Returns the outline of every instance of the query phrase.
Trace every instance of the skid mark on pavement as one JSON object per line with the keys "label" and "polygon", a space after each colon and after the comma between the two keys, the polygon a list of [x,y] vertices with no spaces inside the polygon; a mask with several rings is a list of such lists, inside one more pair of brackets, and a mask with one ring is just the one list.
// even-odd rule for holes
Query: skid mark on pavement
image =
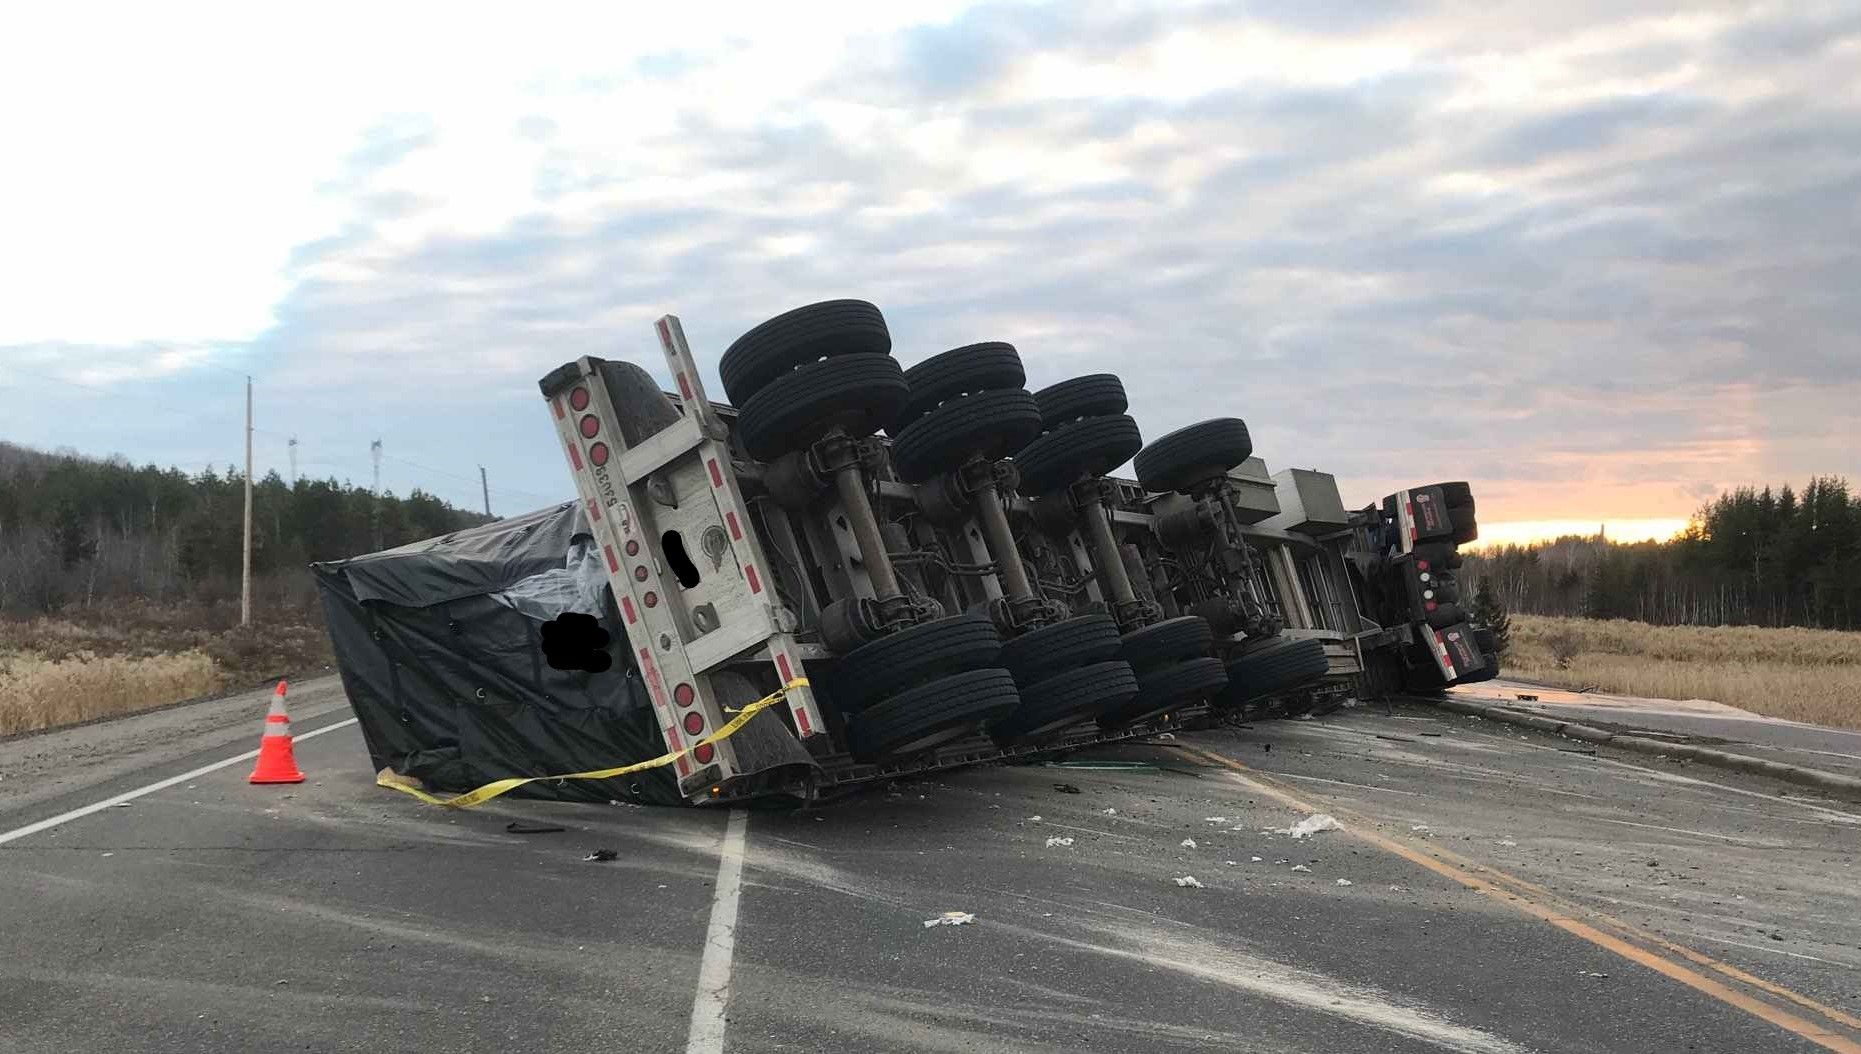
{"label": "skid mark on pavement", "polygon": [[1373,988],[1340,980],[1324,974],[1237,951],[1230,946],[1177,931],[1125,923],[1087,923],[1084,928],[1105,942],[1077,939],[1028,931],[1029,937],[1039,937],[1072,948],[1158,967],[1269,1000],[1332,1016],[1464,1054],[1520,1054],[1529,1049],[1482,1030],[1455,1023],[1441,1013]]}
{"label": "skid mark on pavement", "polygon": [[364,1008],[384,1010],[402,1014],[432,1012],[433,1006],[423,1001],[364,995],[348,992],[319,992],[282,986],[268,980],[249,984],[212,982],[169,975],[154,977],[90,970],[70,971],[35,968],[0,967],[0,980],[53,983],[63,990],[92,991],[118,1000],[133,994],[143,998],[183,996],[192,1000],[216,997],[226,1003],[269,1006],[281,1011],[341,1012]]}
{"label": "skid mark on pavement", "polygon": [[[1375,832],[1362,818],[1333,807],[1345,822],[1344,831],[1358,839],[1483,894],[1724,1003],[1838,1054],[1861,1054],[1861,1043],[1835,1030],[1839,1027],[1861,1030],[1860,1019],[1603,913],[1576,903],[1487,864],[1479,864],[1432,844],[1427,853]],[[1176,745],[1177,752],[1227,770],[1231,778],[1261,794],[1308,813],[1320,810],[1273,780],[1232,759],[1197,748]],[[1817,1016],[1811,1020],[1691,969],[1687,962],[1793,1004]],[[1607,932],[1578,919],[1586,914],[1614,932]]]}

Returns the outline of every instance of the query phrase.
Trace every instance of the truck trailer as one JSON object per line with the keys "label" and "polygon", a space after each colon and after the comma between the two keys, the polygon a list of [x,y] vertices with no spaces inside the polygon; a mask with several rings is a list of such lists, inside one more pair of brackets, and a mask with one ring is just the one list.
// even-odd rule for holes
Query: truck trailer
{"label": "truck trailer", "polygon": [[[585,356],[551,370],[538,382],[578,496],[547,522],[562,565],[549,588],[580,603],[532,606],[541,652],[555,671],[616,672],[641,695],[656,736],[636,736],[631,753],[669,756],[676,799],[697,805],[771,796],[809,803],[878,780],[988,761],[1031,759],[1220,720],[1330,710],[1346,699],[1432,691],[1494,675],[1497,663],[1458,603],[1457,547],[1478,536],[1473,495],[1464,481],[1416,486],[1350,511],[1330,474],[1303,468],[1269,472],[1240,417],[1213,418],[1145,442],[1117,376],[1093,373],[1029,392],[1019,350],[1002,341],[965,345],[903,368],[880,309],[862,300],[812,303],[772,318],[739,337],[717,363],[726,399],[711,399],[677,316],[654,323],[672,390],[634,363]],[[372,753],[384,769],[459,791],[459,779],[415,756],[445,756],[448,722],[410,736],[409,692],[365,672],[406,665],[362,654],[383,638],[364,594],[375,595],[366,559],[319,565],[329,611],[357,631],[334,636],[347,687],[382,704],[357,706]],[[518,743],[511,766],[549,769],[548,750]],[[726,739],[716,737],[747,705],[780,696]],[[456,594],[457,568],[437,573],[439,596]],[[527,603],[502,586],[498,602],[518,611]],[[443,539],[407,554],[445,552]],[[1135,479],[1110,475],[1130,462]]]}

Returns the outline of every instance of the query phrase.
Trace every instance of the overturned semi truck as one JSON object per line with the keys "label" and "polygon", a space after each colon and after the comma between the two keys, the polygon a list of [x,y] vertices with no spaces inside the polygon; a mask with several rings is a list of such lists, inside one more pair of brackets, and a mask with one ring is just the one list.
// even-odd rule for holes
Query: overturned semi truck
{"label": "overturned semi truck", "polygon": [[[580,770],[676,753],[668,772],[599,788],[536,783],[531,793],[705,803],[775,795],[813,801],[868,781],[992,760],[1042,756],[1228,716],[1329,710],[1346,698],[1429,691],[1494,676],[1492,650],[1458,605],[1457,547],[1478,535],[1472,492],[1463,481],[1420,486],[1347,511],[1330,474],[1293,468],[1270,474],[1239,417],[1208,420],[1146,442],[1115,374],[1090,374],[1030,393],[1018,350],[1000,341],[965,346],[901,367],[880,309],[861,300],[813,303],[770,319],[736,340],[717,364],[728,402],[711,401],[676,316],[655,323],[674,391],[633,363],[583,357],[551,371],[539,382],[579,496],[576,503],[386,553],[316,565],[340,665],[376,765],[442,790],[463,790],[487,779]],[[572,613],[598,618],[610,638],[599,663],[545,661],[549,625]],[[704,742],[738,710],[788,684],[784,697],[726,739]],[[1130,461],[1135,480],[1108,475]]]}

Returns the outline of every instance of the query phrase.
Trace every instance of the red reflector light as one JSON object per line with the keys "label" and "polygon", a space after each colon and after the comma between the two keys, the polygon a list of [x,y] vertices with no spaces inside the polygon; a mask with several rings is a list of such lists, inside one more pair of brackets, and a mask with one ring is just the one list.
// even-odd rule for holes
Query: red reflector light
{"label": "red reflector light", "polygon": [[697,746],[692,754],[700,764],[708,764],[713,760],[715,753],[713,744],[705,743]]}
{"label": "red reflector light", "polygon": [[637,540],[628,540],[625,544],[625,551],[628,556],[636,556],[639,551],[639,544]]}
{"label": "red reflector light", "polygon": [[648,570],[642,565],[638,565],[634,568],[633,575],[637,581],[645,581],[648,576]]}
{"label": "red reflector light", "polygon": [[688,734],[696,736],[703,732],[705,725],[703,715],[695,711],[687,713],[683,719],[683,727]]}
{"label": "red reflector light", "polygon": [[584,387],[577,387],[570,392],[569,402],[572,409],[578,412],[585,410],[589,406],[590,398],[588,390]]}
{"label": "red reflector light", "polygon": [[647,591],[642,598],[644,605],[648,608],[656,607],[658,600],[657,594],[652,591]]}
{"label": "red reflector light", "polygon": [[596,466],[602,466],[606,464],[609,458],[609,449],[604,443],[596,442],[589,447],[589,460]]}
{"label": "red reflector light", "polygon": [[580,418],[579,428],[582,435],[586,438],[593,438],[600,431],[600,421],[593,415],[587,415]]}
{"label": "red reflector light", "polygon": [[1429,562],[1425,560],[1417,560],[1415,564],[1416,568],[1420,571],[1427,571],[1430,567]]}
{"label": "red reflector light", "polygon": [[1430,612],[1435,611],[1438,605],[1433,601],[1429,601],[1424,604],[1425,610]]}
{"label": "red reflector light", "polygon": [[673,693],[675,702],[682,707],[691,705],[695,699],[695,691],[690,683],[680,683],[675,688]]}

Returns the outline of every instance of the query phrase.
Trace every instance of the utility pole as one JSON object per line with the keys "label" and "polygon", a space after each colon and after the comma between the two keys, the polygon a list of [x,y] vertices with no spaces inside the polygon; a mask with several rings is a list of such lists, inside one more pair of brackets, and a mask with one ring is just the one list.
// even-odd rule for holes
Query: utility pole
{"label": "utility pole", "polygon": [[371,442],[370,447],[373,464],[373,511],[374,545],[377,550],[382,549],[380,491],[380,469],[382,454],[382,440],[378,438]]}
{"label": "utility pole", "polygon": [[489,518],[492,516],[489,502],[488,489],[488,481],[485,467],[480,464],[481,484],[483,498],[485,515]]}
{"label": "utility pole", "polygon": [[241,627],[249,626],[251,617],[251,571],[253,503],[252,470],[253,406],[251,376],[246,374],[245,394],[246,398],[244,497],[244,520],[242,554],[241,621]]}
{"label": "utility pole", "polygon": [[298,481],[297,456],[298,439],[293,436],[288,439],[287,443],[291,476],[293,487]]}

